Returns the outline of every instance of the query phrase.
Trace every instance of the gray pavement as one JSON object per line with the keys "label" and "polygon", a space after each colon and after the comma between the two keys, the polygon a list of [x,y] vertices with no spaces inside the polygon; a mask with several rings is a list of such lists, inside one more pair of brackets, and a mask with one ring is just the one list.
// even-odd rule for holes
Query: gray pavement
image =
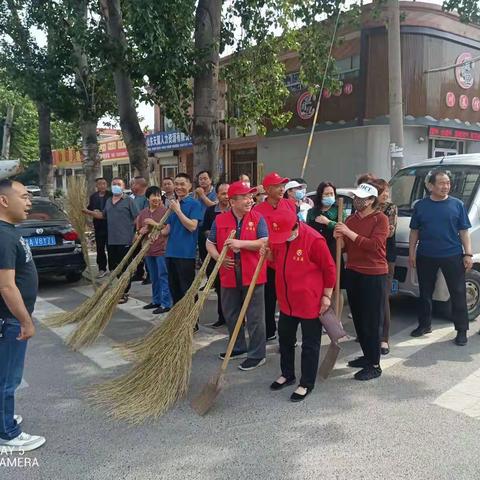
{"label": "gray pavement", "polygon": [[[69,350],[58,333],[41,325],[28,350],[24,387],[18,393],[17,412],[23,415],[25,432],[46,435],[47,443],[39,450],[25,454],[35,466],[5,466],[7,454],[0,454],[0,478],[11,479],[71,480],[230,479],[374,479],[471,480],[480,478],[480,460],[477,453],[480,424],[480,410],[475,418],[475,406],[480,397],[480,344],[478,321],[471,324],[469,344],[463,348],[453,345],[454,329],[445,320],[437,320],[431,339],[410,339],[408,332],[415,324],[415,304],[410,298],[394,300],[391,354],[383,361],[384,373],[380,379],[364,383],[353,381],[351,369],[345,368],[345,361],[359,351],[359,346],[351,339],[343,343],[341,357],[333,376],[325,383],[318,383],[313,393],[301,404],[293,404],[287,399],[295,387],[272,393],[267,386],[279,375],[279,358],[274,345],[270,346],[266,365],[251,372],[242,372],[236,368],[238,361],[231,361],[228,371],[227,383],[211,412],[202,418],[193,413],[188,401],[219,367],[218,353],[225,348],[226,331],[218,332],[203,326],[195,339],[196,347],[189,396],[160,420],[133,427],[124,422],[109,420],[102,411],[89,405],[84,396],[83,388],[126,371],[131,365],[106,363],[101,350],[111,350],[112,341],[123,341],[146,333],[152,325],[153,316],[141,310],[142,302],[149,302],[149,287],[134,284],[130,306],[118,311],[99,343],[100,347],[90,352],[76,353]],[[58,308],[69,310],[83,298],[84,289],[51,280],[42,284],[40,294],[43,311]],[[215,298],[213,294],[201,319],[202,325],[215,320]],[[353,326],[344,313],[346,329],[353,335]],[[471,400],[468,408],[461,401]]]}

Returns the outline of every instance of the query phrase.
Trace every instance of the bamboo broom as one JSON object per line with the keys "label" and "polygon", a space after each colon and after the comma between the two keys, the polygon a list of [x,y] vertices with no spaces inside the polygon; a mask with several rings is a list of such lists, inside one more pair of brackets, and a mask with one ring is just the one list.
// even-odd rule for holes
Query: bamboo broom
{"label": "bamboo broom", "polygon": [[[220,255],[204,289],[194,307],[188,315],[176,317],[176,322],[170,321],[163,330],[164,341],[161,350],[153,351],[134,366],[132,370],[125,375],[97,386],[90,392],[89,397],[93,403],[105,409],[108,415],[137,424],[144,422],[149,417],[157,418],[162,415],[181,398],[185,395],[189,381],[192,357],[193,330],[201,309],[208,296],[209,291],[226,256],[228,247],[224,246]],[[233,238],[236,231],[232,231],[229,238]]]}
{"label": "bamboo broom", "polygon": [[[138,236],[123,259],[115,269],[99,287],[94,293],[94,294],[79,305],[71,312],[64,312],[55,315],[45,320],[45,324],[50,327],[57,327],[78,322],[86,317],[98,303],[110,286],[114,284],[118,280],[117,278],[122,272],[143,239],[143,236]],[[171,210],[167,210],[165,214],[160,220],[158,229],[162,228]]]}
{"label": "bamboo broom", "polygon": [[140,251],[117,281],[108,292],[101,298],[93,311],[80,323],[75,331],[67,338],[66,343],[74,350],[78,350],[85,346],[91,345],[105,329],[111,319],[116,308],[138,266],[141,262],[160,233],[159,231],[160,225],[154,227],[144,243]]}
{"label": "bamboo broom", "polygon": [[174,305],[160,325],[154,326],[144,337],[138,338],[128,342],[116,345],[112,348],[119,350],[122,356],[131,361],[138,361],[147,357],[150,353],[163,350],[164,343],[168,340],[168,335],[164,335],[164,330],[169,329],[172,322],[175,326],[180,318],[185,316],[194,308],[195,302],[195,296],[199,290],[207,269],[211,256],[207,255],[193,283],[183,298]]}
{"label": "bamboo broom", "polygon": [[68,187],[66,201],[66,213],[74,229],[78,234],[85,263],[86,264],[89,277],[94,290],[98,287],[95,278],[90,261],[86,237],[87,223],[86,218],[83,212],[83,209],[87,203],[87,190],[84,177],[78,176],[73,176],[68,179]]}
{"label": "bamboo broom", "polygon": [[243,323],[259,276],[264,264],[266,258],[263,254],[259,259],[257,266],[251,281],[241,308],[236,324],[229,341],[225,357],[219,370],[204,387],[198,396],[193,399],[191,403],[192,408],[200,415],[203,416],[210,410],[223,387],[224,381],[224,376],[236,342],[241,327]]}

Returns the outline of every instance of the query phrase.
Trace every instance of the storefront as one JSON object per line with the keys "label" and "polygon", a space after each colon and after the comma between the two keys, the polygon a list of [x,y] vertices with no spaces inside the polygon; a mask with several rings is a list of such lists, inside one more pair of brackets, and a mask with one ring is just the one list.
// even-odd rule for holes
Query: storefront
{"label": "storefront", "polygon": [[[408,165],[428,158],[464,153],[480,152],[480,66],[468,60],[480,56],[480,27],[462,24],[455,15],[443,12],[440,7],[430,4],[403,2],[400,7],[404,17],[401,27],[405,152],[404,163]],[[324,91],[305,178],[314,187],[319,181],[330,180],[342,186],[352,185],[358,172],[371,171],[386,178],[390,177],[390,159],[388,103],[388,62],[387,33],[384,25],[376,19],[364,23],[361,30],[342,32],[343,40],[334,53],[343,83],[342,89],[335,92]],[[299,176],[304,159],[316,101],[301,85],[298,78],[298,57],[292,56],[285,60],[288,73],[286,83],[291,92],[285,108],[294,114],[286,129],[269,131],[258,143],[258,161],[264,165],[266,170],[277,170],[288,176]],[[458,67],[434,72],[441,67],[458,65]]]}

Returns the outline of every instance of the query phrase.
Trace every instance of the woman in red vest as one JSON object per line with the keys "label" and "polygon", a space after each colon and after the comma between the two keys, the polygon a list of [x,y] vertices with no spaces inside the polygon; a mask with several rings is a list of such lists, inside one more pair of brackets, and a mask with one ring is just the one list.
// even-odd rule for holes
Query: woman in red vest
{"label": "woman in red vest", "polygon": [[293,402],[302,401],[314,388],[318,368],[322,326],[318,317],[330,307],[333,289],[335,285],[336,271],[335,265],[323,236],[302,222],[299,222],[296,213],[289,211],[284,211],[273,219],[269,236],[270,256],[276,270],[276,289],[280,312],[280,316],[278,325],[282,375],[269,387],[273,390],[279,390],[296,382],[294,365],[297,328],[300,323],[302,331],[301,376],[299,385],[290,398]]}
{"label": "woman in red vest", "polygon": [[[252,211],[253,201],[252,194],[257,190],[238,180],[229,186],[228,193],[231,210],[218,215],[212,225],[207,241],[207,250],[215,261],[226,244],[230,247],[225,261],[220,270],[221,299],[223,313],[231,336],[233,331],[250,283],[260,258],[259,250],[265,245],[268,235],[267,225],[261,214],[256,211]],[[266,347],[264,298],[264,285],[266,281],[266,266],[260,272],[247,312],[247,327],[249,335],[249,342],[248,349],[243,326],[240,331],[233,351],[232,358],[248,358],[238,367],[242,370],[251,370],[265,363]],[[235,239],[228,239],[232,230],[236,231]],[[220,353],[220,359],[224,358],[225,353]]]}

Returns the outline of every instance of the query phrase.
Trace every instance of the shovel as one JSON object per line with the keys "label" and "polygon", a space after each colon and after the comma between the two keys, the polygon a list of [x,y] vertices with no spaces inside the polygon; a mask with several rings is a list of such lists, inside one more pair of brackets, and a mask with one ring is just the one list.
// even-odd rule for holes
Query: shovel
{"label": "shovel", "polygon": [[[325,380],[327,379],[334,367],[340,351],[340,347],[338,343],[338,334],[333,337],[329,335],[331,341],[326,354],[319,368],[318,375],[320,379]],[[341,300],[340,278],[341,274],[341,257],[342,253],[341,244],[341,238],[336,238],[336,278],[335,301],[335,313],[337,322],[341,325],[341,315],[343,307]],[[338,198],[338,211],[337,222],[343,222],[343,198]]]}
{"label": "shovel", "polygon": [[263,254],[260,258],[250,284],[240,312],[234,329],[229,342],[225,356],[219,371],[204,387],[200,394],[192,400],[191,405],[194,410],[201,416],[205,415],[211,408],[222,389],[224,382],[224,375],[240,330],[243,322],[256,285],[257,280],[265,261],[265,257]]}

